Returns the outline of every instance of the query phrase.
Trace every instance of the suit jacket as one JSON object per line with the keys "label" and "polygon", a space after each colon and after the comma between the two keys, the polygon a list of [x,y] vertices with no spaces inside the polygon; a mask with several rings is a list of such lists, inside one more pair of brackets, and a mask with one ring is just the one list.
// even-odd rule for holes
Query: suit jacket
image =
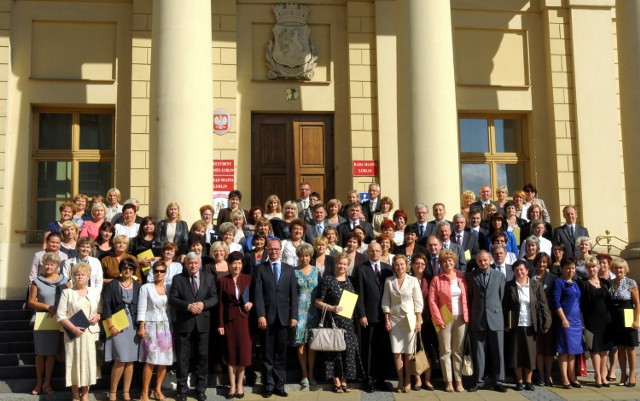
{"label": "suit jacket", "polygon": [[242,297],[243,293],[251,286],[251,276],[247,274],[240,274],[237,279],[238,292],[239,296],[236,296],[235,284],[230,274],[219,279],[219,300],[218,327],[223,328],[225,323],[233,321],[239,318],[248,319],[248,314],[244,309],[245,302]]}
{"label": "suit jacket", "polygon": [[[470,209],[474,208],[478,208],[482,211],[484,208],[483,204],[481,200],[479,200],[474,202],[470,205]],[[490,201],[489,203],[494,205],[495,207],[496,205],[497,210],[500,210],[501,209],[498,203],[494,201]]]}
{"label": "suit jacket", "polygon": [[379,212],[380,210],[380,204],[381,198],[378,197],[376,201],[375,209],[373,211],[371,208],[371,203],[370,199],[366,200],[367,201],[362,202],[362,212],[365,217],[367,222],[372,223],[372,221],[374,213]]}
{"label": "suit jacket", "polygon": [[[442,268],[438,263],[437,268],[435,270],[432,262],[434,256],[428,253],[425,253],[426,258],[427,256],[427,261],[424,273],[423,273],[430,283],[432,279],[443,272]],[[435,255],[436,259],[439,257]]]}
{"label": "suit jacket", "polygon": [[[308,224],[306,230],[305,235],[303,241],[313,245],[314,243],[315,238],[316,238],[322,234],[318,235],[317,231],[317,227],[318,225],[313,219],[312,222]],[[325,219],[322,224],[323,229],[327,227],[329,225],[327,219]]]}
{"label": "suit jacket", "polygon": [[[427,249],[423,246],[416,243],[413,250],[412,255],[414,255],[420,253],[427,255],[428,253]],[[406,246],[404,244],[402,245],[394,248],[393,253],[394,255],[398,255],[398,254],[407,256],[406,250]]]}
{"label": "suit jacket", "polygon": [[566,252],[565,255],[568,256],[575,257],[576,252],[575,241],[578,237],[583,236],[589,237],[588,229],[580,225],[576,224],[575,225],[574,233],[573,238],[570,234],[570,231],[568,226],[565,224],[555,229],[552,242],[554,243],[561,242],[565,247]]}
{"label": "suit jacket", "polygon": [[[469,251],[472,258],[476,258],[475,257],[480,248],[478,238],[468,230],[466,229],[461,233],[462,237],[462,243],[461,245],[464,251]],[[456,238],[458,234],[457,232],[453,231],[451,237],[452,242],[457,243]]]}
{"label": "suit jacket", "polygon": [[257,261],[255,255],[255,251],[253,250],[244,253],[243,262],[243,266],[242,273],[248,274],[255,279],[255,274],[261,264],[268,260],[268,253],[266,249],[263,252],[259,261]]}
{"label": "suit jacket", "polygon": [[[123,300],[118,279],[112,279],[104,288],[102,298],[102,309],[101,318],[104,319],[111,318],[113,314],[127,307]],[[139,295],[141,284],[137,281],[132,279],[133,287],[133,298],[128,307],[132,317],[133,322],[137,322],[137,311],[139,299]]]}
{"label": "suit jacket", "polygon": [[[551,327],[552,318],[543,287],[538,281],[529,280],[530,317],[529,318],[536,333],[540,333]],[[518,317],[520,309],[520,303],[518,293],[518,287],[514,279],[506,283],[503,305],[506,329],[515,329],[518,325]],[[542,319],[543,328],[538,327],[538,310],[540,310]]]}
{"label": "suit jacket", "polygon": [[[195,328],[200,333],[209,332],[210,328],[210,321],[211,309],[218,303],[218,299],[215,276],[205,271],[200,271],[200,284],[196,295],[193,294],[190,279],[189,273],[185,271],[184,274],[174,276],[169,297],[169,302],[175,313],[175,320],[174,327],[177,332],[186,333],[192,332]],[[203,312],[198,315],[194,315],[186,309],[193,302],[203,302],[204,306]]]}
{"label": "suit jacket", "polygon": [[381,303],[384,286],[385,278],[392,276],[393,272],[390,265],[380,262],[380,279],[378,280],[369,259],[366,262],[355,267],[352,274],[352,281],[357,294],[359,295],[356,307],[357,320],[365,316],[370,324],[381,322],[383,317]]}
{"label": "suit jacket", "polygon": [[298,209],[298,217],[306,221],[307,222],[313,221],[313,219],[310,202],[310,198],[308,198],[307,201],[307,206],[306,210],[303,206],[302,199],[300,199],[296,200],[296,204]]}
{"label": "suit jacket", "polygon": [[[337,229],[340,240],[340,243],[343,248],[346,246],[347,238],[351,231],[351,224],[349,220],[337,226]],[[365,234],[364,243],[370,243],[374,237],[373,228],[371,224],[367,222],[363,221],[359,221],[358,223],[360,227],[364,230]]]}
{"label": "suit jacket", "polygon": [[435,235],[431,233],[433,233],[435,229],[435,225],[432,224],[434,223],[429,222],[425,222],[425,227],[424,236],[420,237],[420,232],[419,225],[416,221],[416,223],[410,224],[415,227],[418,234],[417,242],[422,246],[426,246],[426,238],[430,235]]}
{"label": "suit jacket", "polygon": [[470,313],[470,330],[475,331],[486,331],[484,330],[499,331],[504,330],[504,316],[502,306],[504,295],[505,282],[500,272],[490,268],[486,270],[489,276],[486,288],[483,282],[483,276],[484,270],[477,269],[467,275],[467,283],[469,291],[468,298]]}
{"label": "suit jacket", "polygon": [[[514,276],[513,269],[511,264],[504,263],[506,275],[505,279],[505,283],[507,283],[512,280],[513,280]],[[491,268],[497,271],[497,266],[495,263],[491,263]]]}
{"label": "suit jacket", "polygon": [[[533,235],[533,233],[531,230],[531,222],[527,222],[526,224],[521,227],[520,238],[520,246],[525,241],[528,236]],[[549,223],[545,223],[545,232],[542,236],[550,241],[554,240],[553,239],[553,231],[552,227]]]}
{"label": "suit jacket", "polygon": [[[56,316],[58,321],[71,318],[77,312],[82,310],[81,305],[81,297],[76,289],[74,287],[63,289],[58,305]],[[100,291],[94,287],[87,287],[87,292],[86,299],[88,299],[90,303],[90,312],[87,318],[89,318],[97,313],[99,313],[101,309],[101,302],[100,304],[101,295]],[[96,323],[88,327],[87,331],[95,338],[94,341],[98,341],[98,337],[100,332],[100,322],[96,322]],[[65,341],[69,339],[65,336]],[[103,314],[100,318],[104,318]],[[83,335],[87,335],[86,331]]]}
{"label": "suit jacket", "polygon": [[[387,278],[384,285],[383,296],[381,301],[381,305],[383,313],[389,313],[392,317],[393,325],[404,324],[405,333],[409,330],[415,330],[417,313],[422,313],[424,306],[424,300],[421,289],[420,282],[413,276],[406,275],[402,286],[398,286],[398,279],[393,276]],[[401,317],[403,320],[397,321],[395,318]]]}
{"label": "suit jacket", "polygon": [[297,284],[293,267],[280,261],[280,278],[277,283],[269,259],[259,266],[255,275],[255,305],[258,317],[266,317],[268,325],[272,325],[277,319],[282,326],[288,327],[292,319],[298,320],[298,307]]}

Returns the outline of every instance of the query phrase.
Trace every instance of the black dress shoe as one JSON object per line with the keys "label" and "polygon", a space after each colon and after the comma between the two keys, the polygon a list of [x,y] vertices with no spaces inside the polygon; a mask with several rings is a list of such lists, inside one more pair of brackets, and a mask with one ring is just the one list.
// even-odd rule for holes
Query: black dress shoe
{"label": "black dress shoe", "polygon": [[273,394],[273,392],[271,391],[265,391],[262,396],[264,397],[262,398],[270,398]]}
{"label": "black dress shoe", "polygon": [[499,383],[493,386],[493,389],[498,392],[506,393],[509,390],[503,384]]}
{"label": "black dress shoe", "polygon": [[423,385],[423,388],[428,391],[435,391],[435,390],[434,386],[430,385],[425,385],[427,384]]}
{"label": "black dress shoe", "polygon": [[373,385],[369,384],[365,384],[363,387],[363,391],[367,393],[374,393],[375,391],[375,387]]}
{"label": "black dress shoe", "polygon": [[375,384],[375,389],[379,390],[380,391],[388,391],[388,387],[385,381],[377,381]]}
{"label": "black dress shoe", "polygon": [[286,391],[282,390],[274,390],[273,393],[274,394],[280,397],[288,397],[288,393]]}
{"label": "black dress shoe", "polygon": [[467,392],[476,392],[481,388],[476,384],[473,385],[467,389]]}
{"label": "black dress shoe", "polygon": [[525,390],[529,391],[533,391],[535,390],[535,386],[531,383],[525,383],[525,387],[524,385]]}
{"label": "black dress shoe", "polygon": [[199,393],[198,393],[196,398],[197,400],[198,401],[206,401],[207,399],[206,393],[202,392],[201,392]]}
{"label": "black dress shoe", "polygon": [[179,393],[176,398],[176,401],[187,401],[187,394],[185,393]]}
{"label": "black dress shoe", "polygon": [[245,394],[246,393],[236,393],[234,394],[235,398],[241,399],[244,398]]}
{"label": "black dress shoe", "polygon": [[577,382],[572,382],[571,385],[572,387],[577,388],[583,388],[583,385],[580,383],[576,381]]}
{"label": "black dress shoe", "polygon": [[524,386],[523,383],[516,383],[515,390],[516,391],[522,391],[524,390]]}
{"label": "black dress shoe", "polygon": [[417,385],[413,385],[411,388],[412,391],[419,391],[423,388],[422,387],[421,385],[415,386]]}

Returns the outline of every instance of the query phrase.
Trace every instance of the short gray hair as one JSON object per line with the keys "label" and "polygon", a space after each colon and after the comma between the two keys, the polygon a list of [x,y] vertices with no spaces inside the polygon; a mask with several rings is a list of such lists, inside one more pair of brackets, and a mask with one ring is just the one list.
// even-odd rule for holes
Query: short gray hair
{"label": "short gray hair", "polygon": [[193,252],[186,253],[185,260],[189,260],[198,259],[199,257],[197,253]]}

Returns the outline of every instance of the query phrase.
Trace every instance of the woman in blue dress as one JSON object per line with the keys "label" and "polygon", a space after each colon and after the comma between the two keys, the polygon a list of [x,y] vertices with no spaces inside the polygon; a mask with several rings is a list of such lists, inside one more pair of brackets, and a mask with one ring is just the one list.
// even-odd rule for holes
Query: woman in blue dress
{"label": "woman in blue dress", "polygon": [[572,280],[576,272],[576,260],[570,256],[562,260],[562,276],[555,280],[553,291],[553,305],[559,322],[555,325],[556,331],[556,349],[559,355],[559,365],[563,388],[567,389],[583,387],[577,380],[575,372],[575,356],[583,353],[582,340],[582,323],[580,307],[581,293],[578,284]]}
{"label": "woman in blue dress", "polygon": [[295,271],[296,280],[298,292],[298,322],[296,327],[293,345],[297,347],[297,354],[301,368],[302,378],[300,383],[304,388],[310,384],[315,384],[314,374],[315,352],[308,347],[309,335],[309,330],[317,326],[318,320],[318,314],[315,305],[315,301],[318,285],[320,281],[320,270],[316,267],[310,264],[311,259],[314,252],[313,246],[307,243],[303,243],[297,247],[296,251],[299,263]]}

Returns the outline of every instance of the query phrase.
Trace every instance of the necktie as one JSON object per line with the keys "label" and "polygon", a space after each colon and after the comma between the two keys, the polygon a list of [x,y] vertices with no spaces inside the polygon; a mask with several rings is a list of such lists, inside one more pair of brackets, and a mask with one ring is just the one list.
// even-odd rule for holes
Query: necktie
{"label": "necktie", "polygon": [[317,231],[317,235],[320,236],[321,236],[323,232],[323,228],[322,225],[317,225],[316,227]]}
{"label": "necktie", "polygon": [[377,263],[374,263],[374,268],[377,279],[379,281],[381,276],[379,267]]}
{"label": "necktie", "polygon": [[356,227],[358,226],[358,222],[356,221],[352,221],[351,224],[351,228],[352,230]]}
{"label": "necktie", "polygon": [[419,225],[419,235],[421,240],[424,236],[424,232],[425,230],[423,225]]}
{"label": "necktie", "polygon": [[488,281],[488,275],[486,271],[484,272],[483,273],[483,283],[485,287],[487,287]]}
{"label": "necktie", "polygon": [[456,238],[456,242],[458,245],[462,245],[462,236],[459,234],[457,234]]}
{"label": "necktie", "polygon": [[448,250],[450,246],[450,244],[448,241],[447,243],[443,243],[444,249],[447,249]]}
{"label": "necktie", "polygon": [[306,200],[304,200],[302,201],[303,209],[307,209],[308,205],[308,201]]}
{"label": "necktie", "polygon": [[191,283],[192,291],[194,296],[197,294],[198,290],[198,286],[197,279],[195,275],[191,276]]}
{"label": "necktie", "polygon": [[272,264],[272,269],[277,283],[279,282],[280,270],[279,264],[275,263]]}
{"label": "necktie", "polygon": [[574,229],[573,225],[570,225],[569,228],[569,230],[571,238],[574,238]]}
{"label": "necktie", "polygon": [[437,256],[433,256],[432,259],[431,263],[432,265],[432,271],[434,276],[437,275],[439,270],[438,265],[438,261]]}

